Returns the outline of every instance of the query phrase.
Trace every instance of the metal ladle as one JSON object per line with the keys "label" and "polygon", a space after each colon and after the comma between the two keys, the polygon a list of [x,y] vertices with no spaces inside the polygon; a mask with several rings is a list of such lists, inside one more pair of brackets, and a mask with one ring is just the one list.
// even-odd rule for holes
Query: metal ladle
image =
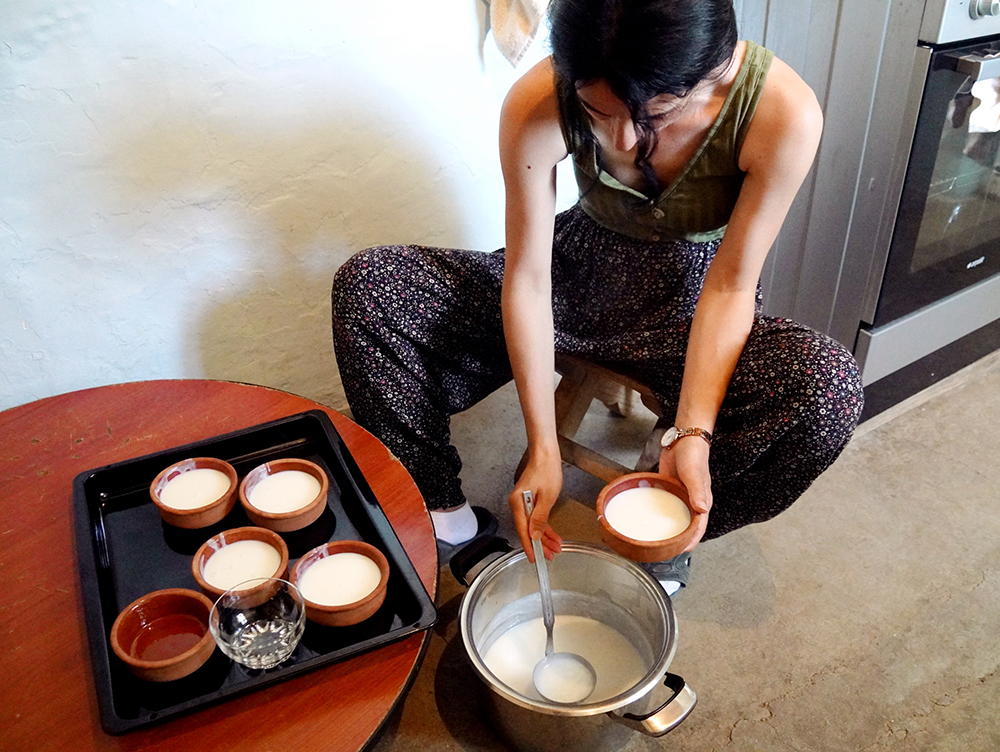
{"label": "metal ladle", "polygon": [[[531,539],[540,591],[543,621],[546,631],[545,655],[535,666],[532,677],[535,688],[545,699],[562,704],[573,704],[583,702],[592,694],[596,685],[596,672],[591,663],[578,654],[567,652],[554,652],[553,635],[554,611],[545,555],[540,541]],[[534,507],[532,491],[523,491],[523,498],[529,521]]]}

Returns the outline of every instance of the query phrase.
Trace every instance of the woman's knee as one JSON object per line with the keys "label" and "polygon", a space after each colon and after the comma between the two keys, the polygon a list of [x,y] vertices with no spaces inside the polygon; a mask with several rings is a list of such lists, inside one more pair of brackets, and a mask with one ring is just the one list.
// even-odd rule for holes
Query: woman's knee
{"label": "woman's knee", "polygon": [[356,253],[343,264],[334,275],[331,298],[334,321],[356,317],[366,309],[370,309],[379,299],[389,295],[391,300],[396,297],[395,287],[407,276],[399,274],[400,260],[400,246],[375,246]]}
{"label": "woman's knee", "polygon": [[864,401],[861,377],[854,357],[842,344],[823,334],[803,327],[789,335],[790,358],[785,364],[783,376],[785,396],[796,407],[801,427],[838,452],[849,440],[859,419]]}
{"label": "woman's knee", "polygon": [[844,441],[851,435],[860,415],[864,400],[860,375],[854,356],[839,343],[826,335],[787,320],[777,319],[759,327],[764,330],[750,341],[748,350],[750,370],[749,381],[759,381],[758,388],[763,387],[780,398],[798,418],[812,426],[812,430],[831,437],[846,434]]}

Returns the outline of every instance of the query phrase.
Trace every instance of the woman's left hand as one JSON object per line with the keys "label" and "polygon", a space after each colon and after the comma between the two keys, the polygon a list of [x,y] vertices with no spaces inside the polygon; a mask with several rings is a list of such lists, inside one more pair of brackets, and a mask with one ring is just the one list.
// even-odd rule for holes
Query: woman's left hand
{"label": "woman's left hand", "polygon": [[697,525],[695,535],[683,552],[689,552],[695,548],[703,536],[707,526],[708,514],[712,506],[711,478],[709,471],[709,444],[699,437],[693,436],[680,439],[669,449],[660,450],[659,473],[682,484],[688,492]]}

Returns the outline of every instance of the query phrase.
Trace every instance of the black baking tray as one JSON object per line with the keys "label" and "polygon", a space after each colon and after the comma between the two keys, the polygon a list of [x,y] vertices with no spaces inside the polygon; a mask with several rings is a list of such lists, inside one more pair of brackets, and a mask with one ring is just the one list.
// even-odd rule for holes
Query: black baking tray
{"label": "black baking tray", "polygon": [[[118,734],[241,694],[359,654],[431,627],[437,619],[435,607],[375,496],[328,416],[318,409],[134,459],[83,472],[74,479],[74,510],[84,609],[102,724],[107,733]],[[220,523],[200,530],[182,530],[163,523],[149,496],[149,485],[161,470],[182,459],[206,455],[229,461],[241,478],[261,463],[288,457],[308,459],[324,467],[330,479],[328,507],[317,521],[303,530],[281,534],[290,549],[290,567],[307,550],[330,540],[362,540],[379,548],[387,557],[391,571],[385,603],[373,617],[354,627],[332,628],[308,622],[300,645],[287,661],[269,671],[251,670],[228,659],[217,649],[207,663],[190,676],[168,683],[145,682],[131,675],[110,649],[109,634],[116,616],[125,606],[148,592],[173,586],[199,590],[191,572],[191,558],[204,541],[223,530],[250,524],[240,504]]]}

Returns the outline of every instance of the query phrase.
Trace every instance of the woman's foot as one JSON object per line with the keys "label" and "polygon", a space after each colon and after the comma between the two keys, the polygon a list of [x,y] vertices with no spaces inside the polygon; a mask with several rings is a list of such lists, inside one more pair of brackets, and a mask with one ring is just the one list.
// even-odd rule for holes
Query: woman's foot
{"label": "woman's foot", "polygon": [[430,514],[437,539],[450,545],[457,545],[467,542],[477,535],[479,522],[475,513],[470,504],[467,502],[459,506],[442,510],[431,510]]}
{"label": "woman's foot", "polygon": [[679,582],[671,580],[657,580],[668,596],[673,596],[684,586]]}
{"label": "woman's foot", "polygon": [[[496,535],[499,525],[495,516],[484,507],[472,507],[467,503],[450,510],[431,510],[431,516],[435,531],[439,563],[443,565],[448,563],[453,555],[472,540]],[[473,517],[472,531],[470,535],[467,525],[468,516]],[[441,536],[448,535],[457,543],[452,543]],[[457,519],[462,525],[452,525]]]}

